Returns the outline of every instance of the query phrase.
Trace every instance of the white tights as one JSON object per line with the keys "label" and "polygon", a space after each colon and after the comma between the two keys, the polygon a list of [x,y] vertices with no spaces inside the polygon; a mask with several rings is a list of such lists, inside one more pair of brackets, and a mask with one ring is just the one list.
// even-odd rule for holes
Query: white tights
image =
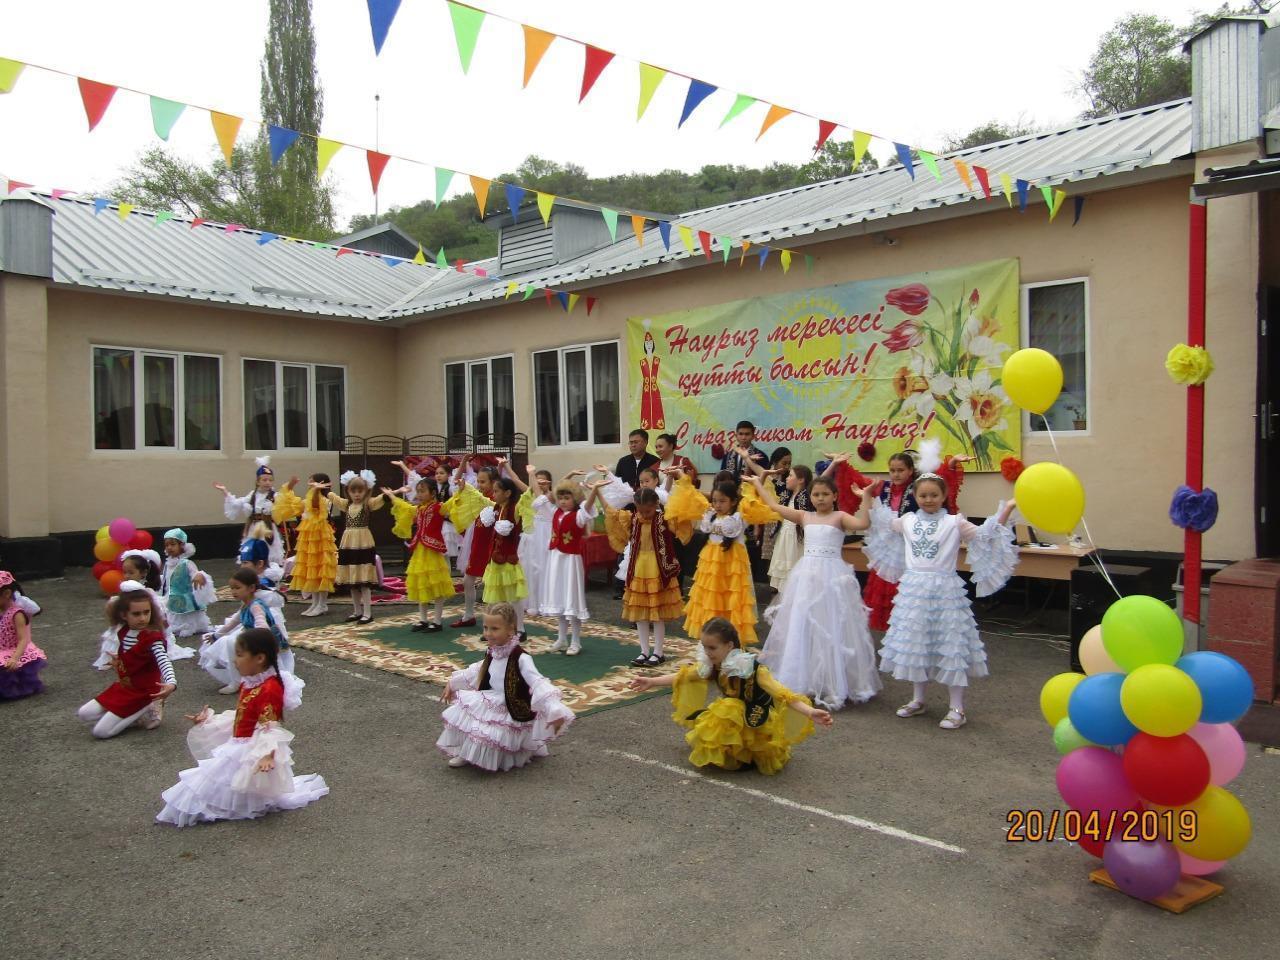
{"label": "white tights", "polygon": [[475,619],[476,593],[476,577],[471,575],[464,575],[463,580],[463,589],[465,608],[463,619]]}
{"label": "white tights", "polygon": [[[430,604],[424,603],[419,603],[419,613],[420,621],[424,623],[433,622],[437,625],[443,625],[443,615],[444,599],[439,599]],[[429,619],[428,611],[433,611],[434,615],[434,619]]]}
{"label": "white tights", "polygon": [[[966,687],[953,685],[947,687],[949,694],[949,706],[951,710],[963,712]],[[925,701],[927,682],[915,682],[913,686],[913,700],[921,703]]]}
{"label": "white tights", "polygon": [[653,639],[653,653],[659,656],[663,656],[663,647],[665,639],[665,621],[641,621],[636,623],[642,655],[650,656],[650,640],[651,634]]}
{"label": "white tights", "polygon": [[95,698],[82,705],[77,712],[78,718],[93,725],[92,735],[97,739],[108,739],[121,733],[139,719],[150,707],[145,707],[133,715],[123,718],[106,710]]}
{"label": "white tights", "polygon": [[316,592],[311,595],[312,602],[310,607],[306,610],[302,612],[301,616],[315,616],[327,612],[328,606],[328,593]]}
{"label": "white tights", "polygon": [[351,594],[354,608],[353,612],[360,615],[365,618],[372,618],[371,588],[366,586],[364,587],[352,587]]}
{"label": "white tights", "polygon": [[571,648],[581,648],[580,632],[582,620],[562,615],[558,619],[558,645],[563,647],[568,634]]}

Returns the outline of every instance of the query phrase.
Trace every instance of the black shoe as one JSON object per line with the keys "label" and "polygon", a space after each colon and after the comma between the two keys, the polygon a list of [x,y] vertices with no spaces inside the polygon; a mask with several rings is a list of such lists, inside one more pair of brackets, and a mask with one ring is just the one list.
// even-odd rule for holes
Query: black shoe
{"label": "black shoe", "polygon": [[618,600],[624,599],[624,593],[623,589],[617,589],[613,594],[613,599]]}
{"label": "black shoe", "polygon": [[373,617],[362,616],[358,617],[356,621],[358,625],[366,625],[373,622]]}
{"label": "black shoe", "polygon": [[649,665],[649,658],[646,654],[641,654],[630,661],[630,665],[636,667],[645,667]]}
{"label": "black shoe", "polygon": [[424,622],[419,622],[411,627],[411,632],[424,632],[430,629],[431,624]]}
{"label": "black shoe", "polygon": [[344,618],[344,622],[356,622],[361,620],[361,614],[357,613],[353,613],[353,614]]}
{"label": "black shoe", "polygon": [[444,629],[441,624],[430,623],[422,624],[423,632],[429,632],[433,633],[440,632]]}
{"label": "black shoe", "polygon": [[651,654],[647,659],[647,666],[658,666],[666,661],[665,655]]}

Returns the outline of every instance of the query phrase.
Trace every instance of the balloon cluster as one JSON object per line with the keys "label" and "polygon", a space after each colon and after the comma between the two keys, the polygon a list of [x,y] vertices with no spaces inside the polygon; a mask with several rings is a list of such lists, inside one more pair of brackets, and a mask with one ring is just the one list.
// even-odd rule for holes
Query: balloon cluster
{"label": "balloon cluster", "polygon": [[1040,691],[1040,707],[1061,757],[1055,779],[1063,801],[1086,828],[1067,835],[1093,856],[1100,857],[1116,885],[1132,896],[1150,900],[1169,892],[1184,874],[1212,874],[1246,847],[1252,832],[1246,808],[1225,788],[1243,769],[1247,750],[1234,724],[1249,709],[1254,692],[1249,675],[1236,660],[1216,652],[1183,653],[1184,633],[1178,615],[1155,597],[1129,596],[1110,605],[1101,624],[1083,637],[1079,655],[1085,673],[1062,673],[1051,678]]}
{"label": "balloon cluster", "polygon": [[124,551],[132,549],[141,550],[150,548],[153,543],[153,536],[145,530],[138,529],[132,521],[123,517],[118,517],[98,529],[95,536],[94,555],[97,561],[92,568],[93,575],[98,580],[102,593],[109,597],[117,593],[123,578],[120,556]]}

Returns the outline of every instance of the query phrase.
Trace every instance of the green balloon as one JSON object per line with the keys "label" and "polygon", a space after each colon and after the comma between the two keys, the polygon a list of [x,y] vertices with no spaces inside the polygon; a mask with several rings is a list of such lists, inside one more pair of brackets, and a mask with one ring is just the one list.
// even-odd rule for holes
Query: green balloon
{"label": "green balloon", "polygon": [[1184,631],[1176,612],[1163,602],[1153,597],[1137,595],[1123,598],[1111,605],[1104,615],[1102,623],[1104,648],[1113,661],[1128,673],[1142,666],[1158,663],[1171,665],[1183,655]]}
{"label": "green balloon", "polygon": [[1076,731],[1069,718],[1064,717],[1054,728],[1053,737],[1054,745],[1060,754],[1065,755],[1080,747],[1093,746],[1098,746],[1086,739]]}

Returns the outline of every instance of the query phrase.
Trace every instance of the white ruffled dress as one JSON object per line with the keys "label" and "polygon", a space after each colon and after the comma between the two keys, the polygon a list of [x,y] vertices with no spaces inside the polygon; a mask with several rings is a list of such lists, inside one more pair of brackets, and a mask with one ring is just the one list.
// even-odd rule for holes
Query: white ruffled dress
{"label": "white ruffled dress", "polygon": [[772,625],[759,657],[780,684],[795,692],[807,694],[823,709],[839,710],[848,702],[861,703],[873,698],[883,687],[876,668],[875,651],[868,625],[868,615],[853,568],[842,559],[843,529],[830,524],[806,523],[804,530],[804,554],[789,575],[782,592],[765,611],[764,619]]}
{"label": "white ruffled dress", "polygon": [[535,615],[540,614],[545,585],[552,534],[552,520],[556,511],[556,504],[547,495],[539,495],[530,502],[534,518],[533,530],[522,531],[517,554],[523,569],[528,592],[524,613]]}
{"label": "white ruffled dress", "polygon": [[791,573],[804,555],[804,546],[801,542],[796,524],[789,520],[782,520],[774,537],[768,572],[771,584],[775,590],[782,591]]}
{"label": "white ruffled dress", "polygon": [[[317,774],[294,776],[290,744],[295,736],[277,721],[257,724],[251,737],[233,737],[236,710],[226,710],[192,727],[187,736],[188,747],[198,766],[181,771],[178,782],[161,795],[166,804],[155,820],[181,827],[203,822],[256,818],[273,811],[301,808],[330,793],[324,778]],[[279,674],[285,689],[285,708],[287,712],[300,705],[303,682],[285,671]],[[259,685],[276,671],[269,670],[254,677],[242,678],[242,687]],[[272,753],[276,756],[273,770],[263,773],[255,768],[261,758]]]}
{"label": "white ruffled dress", "polygon": [[869,564],[882,579],[900,584],[881,651],[881,670],[908,682],[936,681],[948,686],[967,686],[970,679],[988,676],[987,658],[962,578],[955,570],[960,544],[967,543],[967,557],[978,597],[986,597],[1002,588],[1014,571],[1019,558],[1012,528],[998,524],[994,515],[978,527],[959,514],[911,512],[900,517],[880,502],[871,510],[871,525],[864,547]]}
{"label": "white ruffled dress", "polygon": [[[523,766],[536,756],[547,756],[547,743],[564,733],[575,717],[574,712],[562,704],[559,690],[536,669],[532,657],[525,653],[520,654],[519,669],[529,689],[534,719],[526,722],[515,721],[507,710],[504,689],[508,660],[519,644],[514,640],[502,647],[492,649],[488,690],[478,690],[482,660],[454,673],[447,684],[456,699],[443,713],[444,729],[435,745],[451,758],[460,757],[473,765],[492,772]],[[550,726],[556,720],[564,720],[558,732]]]}
{"label": "white ruffled dress", "polygon": [[[171,635],[179,637],[197,636],[210,629],[210,622],[207,616],[207,608],[217,602],[217,589],[212,577],[200,570],[191,558],[195,552],[194,544],[184,544],[184,554],[180,557],[165,556],[163,563],[161,596]],[[193,605],[197,608],[184,613],[175,612],[170,606],[178,607],[180,603],[171,601],[171,589],[175,581],[190,589],[182,605]],[[171,660],[176,648],[178,659],[194,656],[194,650],[177,646],[171,639],[168,643]],[[194,586],[195,575],[203,575],[204,584],[198,588]]]}
{"label": "white ruffled dress", "polygon": [[[240,677],[234,662],[236,640],[240,631],[244,628],[242,609],[238,609],[217,628],[203,640],[199,649],[199,666],[224,686],[239,682]],[[285,616],[285,596],[274,590],[262,589],[255,592],[255,599],[260,600],[269,608],[272,619],[286,644],[289,636]],[[278,650],[277,657],[282,673],[293,673],[295,666],[294,654],[288,646]]]}

